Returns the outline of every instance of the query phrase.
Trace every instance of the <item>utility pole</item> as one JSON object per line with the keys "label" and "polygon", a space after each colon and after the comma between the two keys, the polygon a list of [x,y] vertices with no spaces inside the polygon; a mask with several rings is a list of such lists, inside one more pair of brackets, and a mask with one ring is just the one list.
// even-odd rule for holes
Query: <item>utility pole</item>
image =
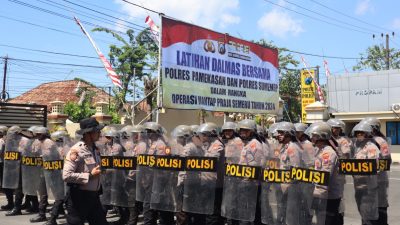
{"label": "utility pole", "polygon": [[[390,52],[389,41],[390,36],[387,32],[386,34],[381,33],[381,35],[382,39],[385,35],[385,52],[386,50],[385,54],[385,58],[386,70],[390,70]],[[393,31],[391,34],[393,38],[395,34],[395,33]],[[374,33],[372,36],[374,38],[376,37]]]}
{"label": "utility pole", "polygon": [[136,93],[135,88],[136,84],[135,79],[136,81],[136,68],[134,68],[133,73],[133,104],[132,108],[131,119],[132,125],[135,125],[135,107],[134,107],[136,103],[135,101],[136,97]]}
{"label": "utility pole", "polygon": [[4,68],[3,83],[2,94],[1,98],[4,103],[6,100],[6,83],[7,69],[8,57],[7,55],[4,59]]}
{"label": "utility pole", "polygon": [[386,69],[389,70],[390,68],[390,56],[389,41],[389,34],[386,34]]}

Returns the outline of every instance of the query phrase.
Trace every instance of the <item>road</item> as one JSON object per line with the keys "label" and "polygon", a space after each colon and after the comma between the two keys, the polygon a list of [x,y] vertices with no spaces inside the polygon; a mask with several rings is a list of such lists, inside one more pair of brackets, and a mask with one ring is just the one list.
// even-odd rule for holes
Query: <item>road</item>
{"label": "road", "polygon": [[[400,218],[400,178],[400,165],[393,165],[390,172],[389,199],[389,204],[390,206],[388,210],[389,224],[399,224]],[[355,203],[352,179],[351,177],[348,177],[346,186],[345,201],[345,225],[357,225],[361,224],[361,220]],[[33,225],[29,222],[29,218],[33,217],[35,215],[29,215],[24,213],[22,216],[12,217],[6,217],[4,212],[0,212],[0,225]],[[0,204],[3,205],[6,201],[5,196],[1,195],[0,198]],[[66,224],[65,218],[61,217],[58,221],[59,224]],[[108,221],[114,221],[118,218],[108,216]]]}

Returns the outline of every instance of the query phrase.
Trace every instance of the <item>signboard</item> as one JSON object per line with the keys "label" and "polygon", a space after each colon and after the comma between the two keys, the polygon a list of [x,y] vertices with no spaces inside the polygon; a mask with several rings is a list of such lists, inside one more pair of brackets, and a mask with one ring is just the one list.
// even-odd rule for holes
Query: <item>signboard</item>
{"label": "signboard", "polygon": [[187,109],[202,109],[212,111],[258,113],[266,113],[277,114],[279,94],[278,61],[278,53],[276,49],[265,48],[259,45],[194,25],[162,17],[162,71],[161,75],[162,89],[162,104],[164,108]]}
{"label": "signboard", "polygon": [[312,77],[316,76],[315,75],[315,70],[311,69],[307,70],[301,70],[301,95],[302,115],[302,120],[301,118],[302,123],[306,123],[306,114],[305,107],[310,104],[315,102],[315,84],[312,80]]}

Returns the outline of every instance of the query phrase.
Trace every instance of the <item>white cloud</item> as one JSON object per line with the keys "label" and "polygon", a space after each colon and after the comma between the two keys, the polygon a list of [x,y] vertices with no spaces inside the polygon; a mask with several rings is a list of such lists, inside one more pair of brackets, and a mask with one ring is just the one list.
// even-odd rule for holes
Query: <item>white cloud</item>
{"label": "white cloud", "polygon": [[284,37],[289,35],[296,36],[304,31],[302,25],[302,21],[292,18],[288,13],[281,11],[277,9],[273,9],[272,11],[266,13],[258,20],[257,24],[259,29],[264,31],[266,35],[270,34],[279,37]]}
{"label": "white cloud", "polygon": [[400,30],[400,18],[395,18],[392,22],[391,24],[392,28],[396,30]]}
{"label": "white cloud", "polygon": [[[239,8],[239,0],[184,0],[186,1],[178,0],[141,0],[134,3],[163,13],[169,16],[210,28],[214,28],[218,26],[222,28],[232,24],[236,24],[240,22],[240,17],[234,14]],[[144,17],[148,15],[148,12],[138,7],[126,3],[118,0],[114,1],[121,6],[123,11],[124,11],[133,17]],[[152,16],[153,20],[159,23],[157,16]]]}
{"label": "white cloud", "polygon": [[370,1],[371,0],[362,0],[358,2],[356,6],[355,13],[357,15],[363,15],[370,11],[372,12],[374,9]]}

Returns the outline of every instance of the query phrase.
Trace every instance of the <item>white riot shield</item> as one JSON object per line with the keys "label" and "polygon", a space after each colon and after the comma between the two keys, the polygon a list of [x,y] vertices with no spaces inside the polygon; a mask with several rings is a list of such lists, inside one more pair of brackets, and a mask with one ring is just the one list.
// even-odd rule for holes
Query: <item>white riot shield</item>
{"label": "white riot shield", "polygon": [[65,189],[64,191],[65,186],[64,182],[62,178],[63,164],[63,158],[62,154],[64,145],[54,142],[48,139],[42,142],[42,149],[43,164],[43,172],[46,184],[47,192],[49,198],[56,200],[63,200],[65,197]]}
{"label": "white riot shield", "polygon": [[182,197],[183,191],[181,187],[178,187],[178,179],[179,171],[182,171],[184,168],[184,159],[180,156],[183,152],[183,146],[179,144],[178,145],[175,141],[171,141],[169,148],[165,152],[170,152],[170,155],[157,155],[154,173],[151,198],[150,202],[150,206],[152,209],[165,211],[176,212],[181,211],[182,207]]}
{"label": "white riot shield", "polygon": [[42,159],[40,155],[41,153],[33,150],[32,145],[34,141],[33,139],[29,139],[25,137],[21,137],[21,143],[24,142],[21,146],[21,152],[22,156],[21,163],[22,188],[23,193],[26,195],[30,195],[35,196],[38,194],[40,183],[42,172]]}
{"label": "white riot shield", "polygon": [[11,133],[6,135],[5,140],[4,164],[3,176],[2,187],[5,188],[14,189],[18,188],[19,183],[21,154],[22,153],[18,150],[19,148],[19,144],[21,139],[21,135],[15,133]]}
{"label": "white riot shield", "polygon": [[[236,144],[229,144],[225,146],[231,150],[226,150],[226,158],[224,183],[223,198],[221,208],[221,215],[229,219],[252,222],[255,218],[259,183],[260,167],[246,165],[247,157],[255,157],[255,154],[250,152],[252,150],[245,147],[241,150]],[[258,149],[257,151],[262,151],[262,149]],[[243,161],[240,159],[244,158]]]}

